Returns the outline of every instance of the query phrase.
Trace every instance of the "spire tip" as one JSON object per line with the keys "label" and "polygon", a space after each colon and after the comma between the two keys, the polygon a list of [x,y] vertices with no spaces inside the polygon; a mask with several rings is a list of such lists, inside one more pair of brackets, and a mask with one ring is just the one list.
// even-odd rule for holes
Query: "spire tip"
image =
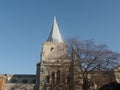
{"label": "spire tip", "polygon": [[58,42],[63,42],[61,35],[59,31],[58,24],[57,26],[56,16],[54,16],[54,20],[51,31],[50,33],[47,41]]}

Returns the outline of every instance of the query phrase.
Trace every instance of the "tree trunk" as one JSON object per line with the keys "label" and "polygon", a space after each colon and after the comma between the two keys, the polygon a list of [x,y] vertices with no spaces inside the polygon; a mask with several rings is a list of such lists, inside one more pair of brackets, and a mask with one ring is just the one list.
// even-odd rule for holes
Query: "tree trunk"
{"label": "tree trunk", "polygon": [[83,81],[83,90],[90,90],[90,83],[88,78],[84,78]]}

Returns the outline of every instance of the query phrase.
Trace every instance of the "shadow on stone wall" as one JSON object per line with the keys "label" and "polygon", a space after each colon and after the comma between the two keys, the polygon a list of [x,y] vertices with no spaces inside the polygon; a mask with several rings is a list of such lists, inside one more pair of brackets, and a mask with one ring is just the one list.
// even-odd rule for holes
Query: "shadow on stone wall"
{"label": "shadow on stone wall", "polygon": [[111,82],[109,83],[104,85],[98,90],[120,90],[120,84],[116,82]]}

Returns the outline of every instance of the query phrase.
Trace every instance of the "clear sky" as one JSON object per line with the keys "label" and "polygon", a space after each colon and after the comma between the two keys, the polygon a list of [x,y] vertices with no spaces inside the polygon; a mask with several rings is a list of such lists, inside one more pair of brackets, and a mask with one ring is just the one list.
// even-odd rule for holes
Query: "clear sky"
{"label": "clear sky", "polygon": [[7,74],[35,74],[36,72],[36,63],[40,61],[40,54],[42,46],[42,43],[47,40],[53,21],[53,17],[56,16],[58,24],[64,40],[74,37],[77,37],[83,40],[90,39],[94,39],[98,44],[103,43],[107,44],[109,48],[115,51],[120,52],[120,0],[0,0],[0,73],[2,74],[6,73]]}

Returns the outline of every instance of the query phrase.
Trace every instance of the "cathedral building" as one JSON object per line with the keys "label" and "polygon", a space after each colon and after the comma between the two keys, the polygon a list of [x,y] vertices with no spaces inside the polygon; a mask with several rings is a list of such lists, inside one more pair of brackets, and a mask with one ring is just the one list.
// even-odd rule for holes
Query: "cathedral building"
{"label": "cathedral building", "polygon": [[[36,81],[36,90],[50,90],[50,88],[55,87],[57,88],[59,87],[55,83],[57,82],[60,86],[61,80],[60,82],[61,78],[63,79],[67,78],[67,74],[69,70],[70,61],[67,58],[66,52],[67,53],[66,49],[66,45],[61,36],[56,20],[55,16],[54,18],[54,21],[52,27],[52,28],[47,41],[43,43],[43,45],[41,53],[41,58],[40,63],[37,64],[37,72],[36,77],[40,78]],[[51,86],[54,82],[54,85],[51,87]],[[55,89],[58,90],[60,89]],[[65,82],[67,82],[66,80]]]}
{"label": "cathedral building", "polygon": [[[77,68],[77,64],[75,61],[76,57],[73,51],[72,55],[74,56],[72,56],[74,60],[70,60],[67,56],[67,48],[66,44],[62,38],[57,22],[55,16],[54,19],[52,27],[49,35],[47,40],[43,43],[41,52],[40,57],[40,61],[36,66],[36,75],[29,75],[23,74],[25,75],[17,74],[7,74],[1,75],[0,80],[0,90],[82,90],[82,88],[81,83],[83,82],[81,78],[80,77],[80,71],[78,67]],[[96,76],[94,77],[95,81],[92,86],[91,89],[92,90],[98,90],[97,86],[98,87],[102,87],[101,86],[112,81],[115,81],[120,82],[120,76],[119,78],[120,72],[120,67],[116,67],[116,68],[111,71],[112,72],[94,72]],[[112,80],[109,76],[108,78],[108,73],[111,75],[113,74]],[[103,77],[102,78],[102,79],[99,78]]]}

